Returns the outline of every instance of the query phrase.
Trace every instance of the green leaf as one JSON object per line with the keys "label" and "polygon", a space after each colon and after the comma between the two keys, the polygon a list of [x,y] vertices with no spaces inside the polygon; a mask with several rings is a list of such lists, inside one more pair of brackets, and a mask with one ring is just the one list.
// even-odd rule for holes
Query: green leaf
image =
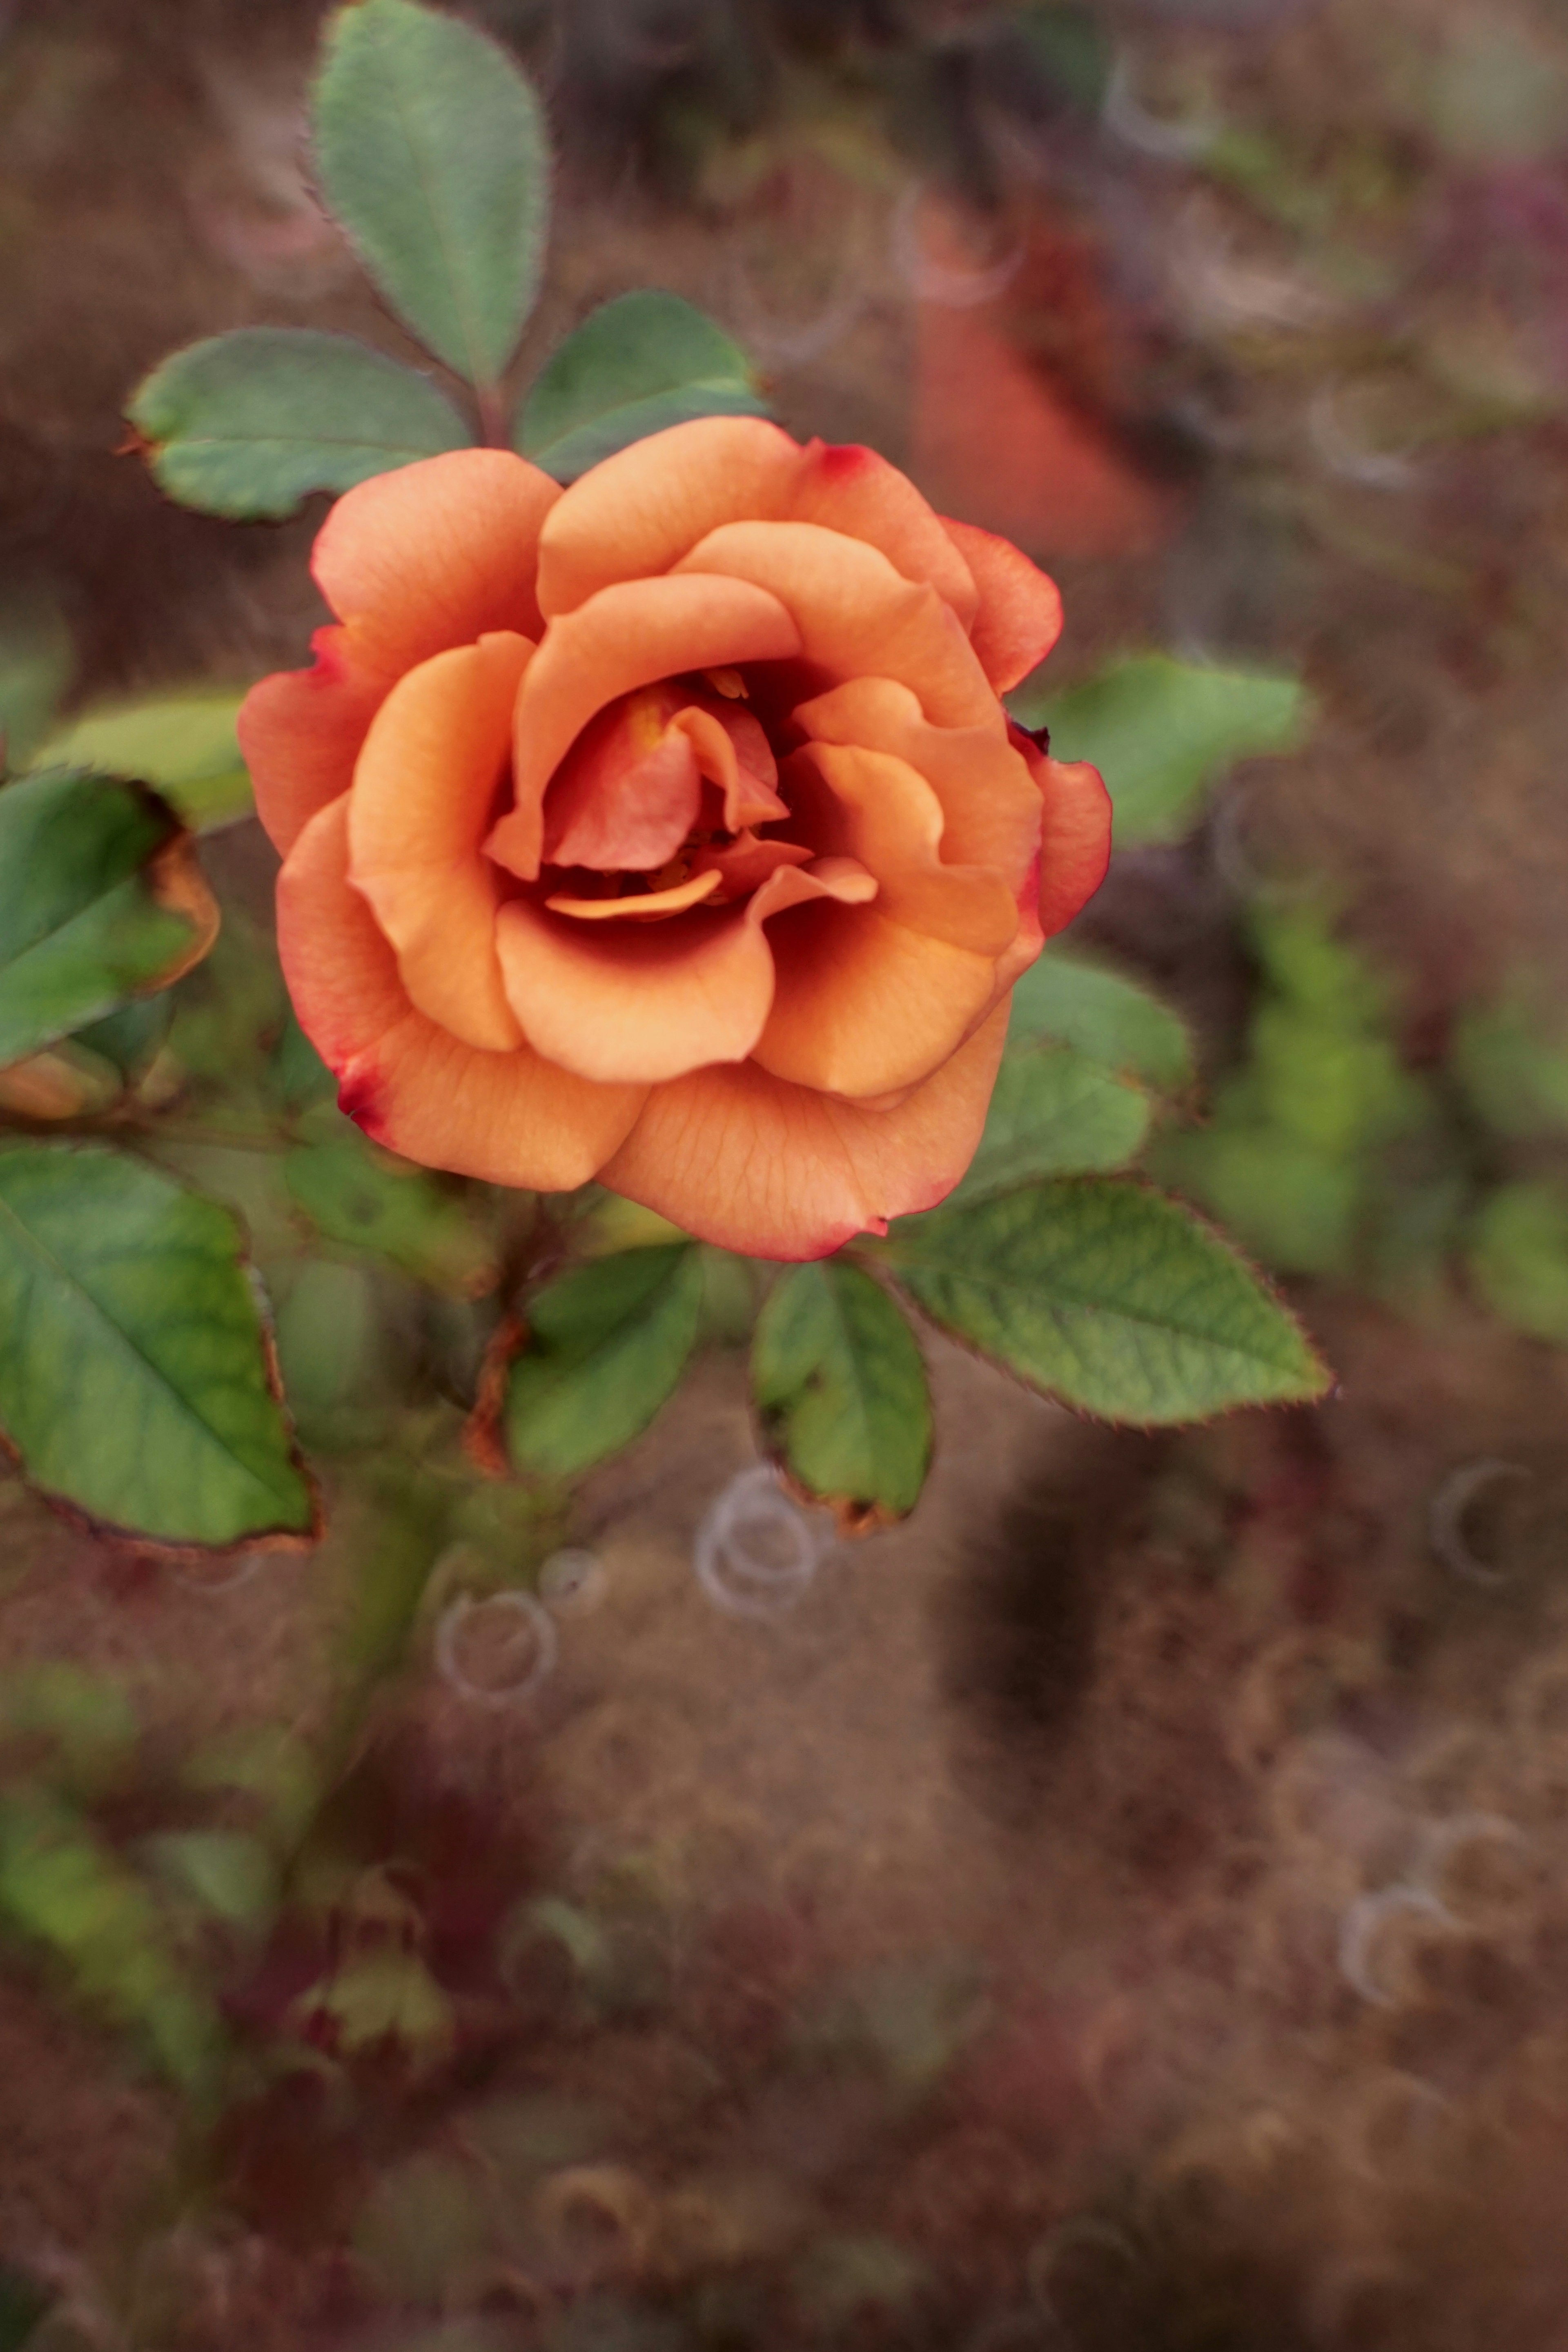
{"label": "green leaf", "polygon": [[1126,1165],[1140,1151],[1149,1130],[1152,1106],[1144,1091],[1068,1045],[1047,1045],[1006,1054],[1001,1065],[979,1149],[953,1199],[969,1200],[1018,1185],[1040,1175],[1114,1169]]}
{"label": "green leaf", "polygon": [[205,687],[104,706],[84,712],[52,733],[39,750],[36,765],[85,768],[153,784],[191,830],[201,833],[250,815],[253,804],[249,778],[238,745],[235,721],[246,689]]}
{"label": "green leaf", "polygon": [[918,1342],[901,1311],[875,1280],[850,1264],[833,1260],[793,1268],[775,1284],[757,1321],[751,1360],[753,1392],[768,1438],[800,1484],[854,1518],[892,1519],[906,1515],[919,1499],[931,1455],[932,1424],[924,1366]]}
{"label": "green leaf", "polygon": [[0,1423],[34,1483],[98,1519],[171,1542],[219,1546],[268,1534],[311,1532],[314,1507],[272,1385],[258,1302],[240,1254],[241,1234],[230,1214],[146,1165],[107,1150],[28,1143],[0,1149]]}
{"label": "green leaf", "polygon": [[1114,805],[1114,838],[1119,847],[1176,840],[1195,822],[1205,793],[1241,758],[1292,751],[1305,735],[1312,707],[1307,692],[1294,677],[1192,665],[1157,652],[1121,659],[1092,680],[1061,693],[1048,694],[1028,681],[1009,698],[1009,707],[1023,725],[1049,728],[1052,754],[1061,760],[1091,761],[1101,772]]}
{"label": "green leaf", "polygon": [[1477,1217],[1468,1253],[1468,1270],[1477,1290],[1494,1313],[1521,1333],[1562,1346],[1568,1345],[1568,1188],[1546,1178],[1505,1182],[1489,1195]]}
{"label": "green leaf", "polygon": [[311,107],[322,194],[391,305],[428,350],[478,388],[492,387],[505,367],[537,297],[548,223],[550,153],[547,130],[536,94],[502,48],[458,19],[398,0],[363,0],[340,9],[329,25]]}
{"label": "green leaf", "polygon": [[144,443],[153,476],[165,493],[186,505],[232,519],[279,519],[291,513],[313,491],[342,492],[374,476],[471,444],[474,436],[452,404],[427,379],[349,337],[304,330],[258,328],[234,331],[173,353],[135,390],[126,414]]}
{"label": "green leaf", "polygon": [[0,791],[0,1067],[111,1012],[127,1000],[167,984],[200,960],[216,934],[217,912],[175,815],[144,785],[65,770],[28,776]]}
{"label": "green leaf", "polygon": [[515,440],[521,452],[565,484],[605,458],[641,438],[690,419],[716,415],[769,415],[744,352],[708,318],[678,296],[647,289],[617,298],[594,311],[552,355],[533,385],[521,412]]}
{"label": "green leaf", "polygon": [[879,1253],[902,1288],[940,1325],[1029,1384],[1107,1419],[1149,1425],[1196,1420],[1238,1405],[1309,1400],[1323,1392],[1328,1378],[1294,1319],[1223,1240],[1177,1202],[1131,1181],[1091,1178],[1064,1179],[899,1223]]}
{"label": "green leaf", "polygon": [[1009,1049],[1047,1039],[1069,1046],[1106,1068],[1142,1082],[1164,1097],[1180,1097],[1191,1087],[1194,1075],[1191,1039],[1182,1019],[1132,979],[1098,961],[1053,945],[1027,970],[1014,989],[1008,1034]]}
{"label": "green leaf", "polygon": [[328,1242],[389,1260],[419,1281],[439,1289],[474,1297],[493,1287],[499,1273],[493,1249],[450,1192],[423,1171],[384,1157],[355,1137],[299,1147],[285,1157],[282,1170],[291,1197]]}
{"label": "green leaf", "polygon": [[684,1244],[633,1250],[582,1266],[554,1281],[534,1297],[529,1311],[529,1345],[511,1368],[505,1409],[508,1452],[518,1467],[549,1475],[569,1476],[617,1451],[645,1428],[677,1386],[695,1339],[703,1290],[703,1264],[697,1249]]}

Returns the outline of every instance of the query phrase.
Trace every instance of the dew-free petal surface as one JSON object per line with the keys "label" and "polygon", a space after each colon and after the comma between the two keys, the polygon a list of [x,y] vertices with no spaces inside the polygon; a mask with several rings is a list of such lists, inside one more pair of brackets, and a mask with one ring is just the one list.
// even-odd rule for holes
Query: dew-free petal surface
{"label": "dew-free petal surface", "polygon": [[315,543],[310,569],[322,595],[340,620],[350,625],[362,658],[395,676],[443,650],[496,631],[513,631],[536,641],[543,627],[533,587],[541,526],[562,493],[550,477],[510,451],[474,448],[438,456],[374,477],[347,492],[332,508]]}
{"label": "dew-free petal surface", "polygon": [[878,549],[811,523],[742,521],[716,528],[679,562],[673,576],[724,574],[769,593],[795,620],[803,658],[840,679],[876,675],[898,679],[915,692],[927,717],[944,726],[977,726],[1001,736],[1005,719],[959,619],[933,588],[907,582]]}
{"label": "dew-free petal surface", "polygon": [[314,666],[309,669],[274,674],[258,681],[247,694],[236,719],[239,747],[251,778],[258,815],[274,845],[285,856],[309,820],[348,789],[371,721],[389,689],[391,678],[359,657],[347,629],[327,626],[313,633]]}
{"label": "dew-free petal surface", "polygon": [[600,1082],[658,1083],[711,1063],[739,1061],[753,1050],[774,994],[773,960],[762,924],[788,907],[828,895],[861,900],[874,894],[875,883],[846,860],[827,860],[820,873],[780,866],[745,904],[730,912],[691,911],[668,922],[588,924],[518,899],[501,909],[496,934],[510,1002],[531,1044],[552,1061]]}
{"label": "dew-free petal surface", "polygon": [[540,538],[539,592],[542,609],[551,618],[574,610],[611,583],[661,574],[721,523],[777,511],[800,474],[804,452],[783,429],[754,417],[695,419],[643,438],[593,467],[563,494]]}
{"label": "dew-free petal surface", "polygon": [[889,677],[874,676],[852,680],[797,708],[793,717],[810,737],[826,742],[879,751],[904,761],[930,783],[943,809],[942,855],[947,864],[994,866],[1016,888],[1037,854],[1040,835],[1040,793],[1020,752],[992,729],[933,727],[923,716],[915,692]]}
{"label": "dew-free petal surface", "polygon": [[795,909],[771,935],[776,978],[773,1007],[754,1054],[759,1066],[797,1085],[850,1097],[882,1097],[920,1083],[952,1055],[990,1005],[994,992],[995,960],[919,933],[884,917],[878,904],[853,908],[822,904]]}
{"label": "dew-free petal surface", "polygon": [[1042,812],[1039,916],[1044,937],[1050,938],[1076,918],[1104,879],[1111,852],[1112,803],[1099,772],[1088,762],[1060,762],[1038,752],[1023,738],[1022,751],[1041,793]]}
{"label": "dew-free petal surface", "polygon": [[942,518],[944,529],[965,561],[978,591],[978,605],[970,628],[971,641],[996,693],[1010,691],[1048,655],[1059,638],[1063,623],[1062,600],[1056,583],[1007,540],[968,523]]}
{"label": "dew-free petal surface", "polygon": [[419,1163],[502,1184],[542,1190],[571,1189],[590,1180],[629,1131],[647,1097],[644,1088],[593,1086],[523,1047],[504,1055],[476,1051],[415,1010],[399,978],[395,958],[363,898],[349,881],[348,806],[342,799],[317,814],[300,835],[278,881],[279,941],[283,969],[301,1024],[340,1082],[340,1104],[374,1139]]}
{"label": "dew-free petal surface", "polygon": [[357,764],[350,803],[351,876],[396,953],[401,977],[415,1006],[469,1045],[498,1052],[521,1045],[521,1033],[506,1000],[493,938],[500,880],[481,847],[500,777],[510,756],[513,708],[533,646],[519,635],[496,634],[433,656],[400,678],[374,719]]}
{"label": "dew-free petal surface", "polygon": [[554,772],[589,719],[614,698],[661,679],[721,665],[789,658],[800,651],[800,634],[778,598],[742,579],[698,574],[631,581],[608,587],[551,625],[525,677],[517,708],[514,746],[514,807],[497,824],[488,845],[489,855],[526,881],[537,878],[542,848],[544,795]]}
{"label": "dew-free petal surface", "polygon": [[906,580],[933,586],[968,630],[981,604],[981,594],[961,544],[908,478],[873,450],[857,445],[826,445],[817,442],[806,446],[796,480],[775,519],[812,523],[832,529],[879,549]]}
{"label": "dew-free petal surface", "polygon": [[889,1218],[935,1206],[961,1179],[979,1142],[1005,1036],[1006,1011],[1000,1006],[957,1053],[895,1109],[872,1110],[792,1086],[749,1063],[734,1068],[707,1068],[653,1090],[629,1138],[600,1173],[604,1183],[705,1239],[741,1253],[792,1261],[825,1256],[860,1232],[881,1233]]}
{"label": "dew-free petal surface", "polygon": [[1016,895],[996,867],[943,863],[944,811],[932,787],[908,761],[883,751],[818,744],[791,757],[784,772],[795,831],[823,852],[853,856],[879,879],[879,915],[937,940],[994,958],[1008,946],[1017,928]]}

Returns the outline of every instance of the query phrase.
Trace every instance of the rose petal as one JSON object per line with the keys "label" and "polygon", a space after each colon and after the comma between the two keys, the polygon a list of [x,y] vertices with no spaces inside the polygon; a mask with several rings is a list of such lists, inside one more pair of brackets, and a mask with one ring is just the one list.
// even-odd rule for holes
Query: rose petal
{"label": "rose petal", "polygon": [[1016,895],[996,867],[943,863],[943,809],[931,785],[905,761],[880,751],[816,743],[790,758],[784,772],[795,828],[822,852],[853,856],[875,876],[879,885],[879,916],[928,936],[994,959],[1010,944],[1018,925]]}
{"label": "rose petal", "polygon": [[656,919],[712,898],[721,885],[718,873],[706,871],[695,874],[682,883],[659,891],[633,896],[591,899],[558,892],[543,901],[548,909],[584,920],[603,922],[611,919],[637,920]]}
{"label": "rose petal", "polygon": [[688,734],[669,721],[674,691],[653,687],[617,701],[591,721],[559,768],[550,786],[544,812],[543,856],[552,864],[583,866],[608,873],[655,871],[672,858],[696,824],[701,803],[702,771]]}
{"label": "rose petal", "polygon": [[506,1001],[492,935],[500,890],[495,868],[481,854],[481,844],[510,751],[513,708],[533,647],[521,636],[498,633],[431,657],[396,682],[373,721],[358,761],[350,803],[351,879],[365,897],[396,955],[403,982],[416,1008],[472,1046],[500,1053],[521,1044],[521,1033]]}
{"label": "rose petal", "polygon": [[809,847],[775,840],[763,842],[748,830],[726,848],[704,847],[696,854],[696,872],[716,872],[722,879],[721,900],[750,894],[783,865],[803,866],[812,862],[815,852]]}
{"label": "rose petal", "polygon": [[433,655],[490,632],[511,631],[537,641],[543,627],[533,588],[536,551],[542,522],[563,493],[540,468],[508,451],[473,448],[447,453],[373,478],[345,493],[334,505],[314,545],[311,568],[321,592],[338,618],[349,625],[364,662],[395,677]]}
{"label": "rose petal", "polygon": [[551,617],[571,612],[611,583],[664,573],[701,538],[721,523],[775,511],[799,475],[804,453],[785,432],[762,419],[739,417],[693,420],[646,437],[593,467],[563,494],[540,538],[538,584],[542,610]]}
{"label": "rose petal", "polygon": [[737,832],[747,824],[773,821],[788,814],[786,806],[777,796],[778,763],[763,727],[752,713],[734,706],[710,707],[689,703],[677,716],[676,722],[689,735],[702,775],[724,793],[724,828]]}
{"label": "rose petal", "polygon": [[996,693],[1008,692],[1045,659],[1059,638],[1063,619],[1061,596],[1056,583],[1007,540],[970,524],[943,518],[942,523],[965,562],[978,589],[978,608],[970,629],[971,642]]}
{"label": "rose petal", "polygon": [[300,835],[278,881],[279,943],[284,971],[300,1023],[341,1082],[340,1104],[374,1139],[418,1162],[498,1183],[542,1190],[568,1190],[590,1180],[630,1129],[647,1096],[636,1087],[595,1087],[542,1060],[525,1046],[507,1055],[475,1051],[414,1010],[402,985],[394,956],[365,901],[348,881],[348,805],[342,799],[317,814]]}
{"label": "rose petal", "polygon": [[963,1175],[980,1139],[1006,1032],[1006,1009],[999,1007],[957,1053],[895,1109],[874,1110],[789,1085],[749,1063],[735,1068],[707,1068],[653,1090],[633,1132],[600,1175],[603,1182],[706,1240],[743,1254],[789,1260],[821,1258],[860,1232],[883,1233],[889,1219],[934,1206]]}
{"label": "rose petal", "polygon": [[[876,907],[813,906],[797,908],[770,934],[776,975],[773,1008],[753,1054],[757,1064],[781,1079],[852,1099],[885,1097],[918,1084],[950,1058],[994,1001],[995,959],[921,934],[882,916],[879,899]],[[1016,911],[1009,905],[1010,929],[1016,929]]]}
{"label": "rose petal", "polygon": [[843,860],[828,860],[818,873],[782,866],[745,905],[730,913],[695,913],[668,923],[586,927],[521,899],[505,906],[497,920],[497,939],[510,1001],[531,1044],[552,1061],[598,1082],[657,1083],[713,1062],[737,1062],[752,1052],[766,1021],[774,991],[773,960],[761,926],[769,916],[824,895],[860,900],[874,894],[874,882]]}
{"label": "rose petal", "polygon": [[672,676],[726,663],[789,658],[800,651],[800,634],[780,601],[739,578],[689,576],[629,581],[606,588],[562,619],[552,622],[523,682],[517,710],[514,763],[515,807],[499,823],[486,845],[489,855],[524,880],[536,879],[542,859],[543,795],[559,764],[594,714],[618,697]]}
{"label": "rose petal", "polygon": [[940,724],[977,726],[1001,736],[1005,719],[956,615],[933,589],[905,581],[883,554],[861,541],[808,523],[749,521],[724,525],[707,535],[675,568],[673,576],[724,574],[768,592],[788,611],[799,629],[801,656],[837,677],[882,676],[896,678],[914,690],[927,714]]}
{"label": "rose petal", "polygon": [[1039,793],[1019,751],[987,730],[932,726],[923,718],[916,694],[885,676],[852,680],[795,709],[793,719],[814,740],[883,751],[903,760],[930,783],[943,808],[942,855],[946,863],[994,867],[1016,890],[1038,854]]}
{"label": "rose petal", "polygon": [[1044,938],[1049,939],[1073,920],[1103,882],[1111,852],[1112,803],[1099,772],[1088,762],[1060,763],[1041,752],[1017,730],[1018,747],[1038,787],[1043,803],[1039,917]]}
{"label": "rose petal", "polygon": [[774,519],[818,524],[878,548],[907,581],[932,585],[968,631],[981,605],[981,594],[961,544],[908,478],[870,448],[851,445],[826,445],[818,441],[807,446],[796,482]]}
{"label": "rose petal", "polygon": [[253,783],[258,815],[275,846],[285,856],[310,819],[348,789],[370,722],[389,689],[390,677],[363,663],[344,627],[326,627],[313,633],[314,666],[310,669],[275,674],[260,680],[246,696],[237,719],[239,746]]}

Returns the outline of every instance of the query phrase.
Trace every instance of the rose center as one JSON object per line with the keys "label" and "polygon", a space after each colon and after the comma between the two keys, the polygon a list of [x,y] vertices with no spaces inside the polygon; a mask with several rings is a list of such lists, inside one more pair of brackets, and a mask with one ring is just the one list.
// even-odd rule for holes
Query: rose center
{"label": "rose center", "polygon": [[779,762],[768,730],[750,703],[749,681],[738,669],[719,669],[658,682],[621,697],[596,714],[557,768],[545,797],[542,888],[546,903],[563,912],[594,915],[625,912],[647,919],[701,905],[721,907],[752,892],[780,864],[805,864],[813,853],[783,839],[763,839],[763,828],[780,826],[791,812],[779,789]]}

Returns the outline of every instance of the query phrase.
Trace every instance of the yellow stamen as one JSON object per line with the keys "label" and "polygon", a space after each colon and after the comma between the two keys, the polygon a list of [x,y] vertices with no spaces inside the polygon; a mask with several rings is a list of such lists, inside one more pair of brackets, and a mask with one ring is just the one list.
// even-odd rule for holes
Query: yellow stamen
{"label": "yellow stamen", "polygon": [[736,668],[728,667],[707,669],[703,674],[707,681],[718,694],[728,699],[748,698],[748,691],[744,679]]}

